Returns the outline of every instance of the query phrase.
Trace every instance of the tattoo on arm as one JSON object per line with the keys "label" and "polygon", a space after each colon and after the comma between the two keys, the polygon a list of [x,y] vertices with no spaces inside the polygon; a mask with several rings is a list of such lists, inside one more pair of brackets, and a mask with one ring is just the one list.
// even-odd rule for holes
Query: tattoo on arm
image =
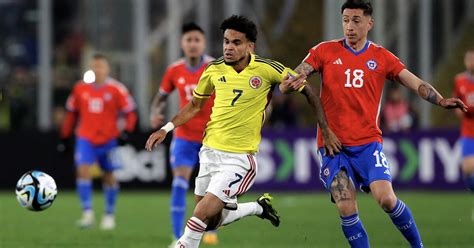
{"label": "tattoo on arm", "polygon": [[324,110],[323,110],[319,96],[315,95],[310,85],[306,84],[305,88],[303,89],[302,94],[305,95],[305,96],[313,111],[316,115],[317,121],[319,125],[319,127],[323,129],[328,127],[327,122],[325,117]]}
{"label": "tattoo on arm", "polygon": [[353,191],[355,191],[355,190],[348,177],[346,173],[346,172],[341,170],[334,178],[332,183],[331,184],[330,191],[335,202],[343,201],[352,200]]}
{"label": "tattoo on arm", "polygon": [[314,69],[310,64],[303,62],[295,68],[295,72],[297,72],[299,74],[303,73],[303,74],[307,76],[311,75],[314,71]]}
{"label": "tattoo on arm", "polygon": [[443,98],[431,85],[425,82],[418,87],[418,94],[424,99],[428,101],[433,104],[438,105],[439,103]]}

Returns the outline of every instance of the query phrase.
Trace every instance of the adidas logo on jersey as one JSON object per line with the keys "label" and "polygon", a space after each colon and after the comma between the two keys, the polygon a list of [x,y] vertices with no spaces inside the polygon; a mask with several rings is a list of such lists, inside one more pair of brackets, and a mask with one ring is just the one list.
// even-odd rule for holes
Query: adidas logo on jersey
{"label": "adidas logo on jersey", "polygon": [[333,62],[333,64],[342,65],[343,64],[341,59],[339,58]]}
{"label": "adidas logo on jersey", "polygon": [[390,175],[390,173],[389,169],[386,169],[384,172],[384,174]]}
{"label": "adidas logo on jersey", "polygon": [[226,82],[225,76],[222,76],[222,77],[217,80],[221,82]]}

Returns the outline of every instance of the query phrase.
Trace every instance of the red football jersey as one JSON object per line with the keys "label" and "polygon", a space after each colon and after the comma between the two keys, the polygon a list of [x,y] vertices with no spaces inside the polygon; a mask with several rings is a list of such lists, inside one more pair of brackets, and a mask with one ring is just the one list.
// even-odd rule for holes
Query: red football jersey
{"label": "red football jersey", "polygon": [[108,78],[101,86],[95,83],[86,83],[82,81],[77,83],[67,101],[66,105],[67,111],[78,112],[79,122],[75,132],[77,136],[88,140],[94,144],[103,144],[118,137],[120,133],[117,124],[120,114],[134,111],[135,107],[135,103],[125,86],[112,78]]}
{"label": "red football jersey", "polygon": [[[208,56],[204,56],[202,65],[192,70],[187,64],[185,59],[181,59],[169,66],[165,73],[160,86],[160,94],[170,94],[174,89],[178,89],[179,95],[179,101],[180,109],[186,105],[193,97],[193,92],[199,81],[201,75],[209,62],[213,60],[213,58]],[[177,128],[174,134],[175,136],[189,141],[202,142],[203,134],[210,117],[211,111],[213,104],[214,96],[212,96],[205,104],[201,110],[193,118],[183,125]]]}
{"label": "red football jersey", "polygon": [[[353,50],[341,39],[321,43],[311,49],[303,62],[310,64],[315,70],[321,73],[321,101],[329,126],[345,146],[356,146],[374,142],[382,142],[381,131],[379,127],[379,119],[381,100],[385,79],[396,80],[399,74],[405,67],[398,58],[384,48],[369,41],[365,45],[363,49],[358,52]],[[322,147],[322,139],[319,134],[318,147]]]}
{"label": "red football jersey", "polygon": [[461,136],[465,137],[474,138],[474,75],[470,75],[470,74],[466,72],[459,74],[455,77],[454,92],[454,97],[459,97],[468,107],[468,112],[464,114],[461,124]]}

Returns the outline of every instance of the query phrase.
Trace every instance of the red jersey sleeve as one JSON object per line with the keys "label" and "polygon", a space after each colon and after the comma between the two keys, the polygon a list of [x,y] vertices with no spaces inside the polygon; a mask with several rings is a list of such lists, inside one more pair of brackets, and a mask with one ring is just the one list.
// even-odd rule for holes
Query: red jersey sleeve
{"label": "red jersey sleeve", "polygon": [[160,86],[160,93],[163,94],[170,94],[175,88],[174,84],[172,80],[172,72],[171,68],[168,68],[165,73],[162,79]]}
{"label": "red jersey sleeve", "polygon": [[405,69],[405,65],[400,61],[400,59],[393,54],[387,50],[384,49],[384,54],[386,62],[386,66],[387,70],[386,78],[392,81],[398,81],[398,76],[400,72],[404,69]]}
{"label": "red jersey sleeve", "polygon": [[119,103],[119,107],[122,112],[127,113],[132,111],[135,110],[136,105],[132,97],[125,86],[118,84],[117,87],[119,93],[119,97],[118,99]]}
{"label": "red jersey sleeve", "polygon": [[319,44],[310,49],[308,55],[302,61],[311,65],[315,71],[320,71],[322,68],[323,63],[322,62],[322,58],[321,54],[324,54],[321,52],[322,48],[321,44]]}

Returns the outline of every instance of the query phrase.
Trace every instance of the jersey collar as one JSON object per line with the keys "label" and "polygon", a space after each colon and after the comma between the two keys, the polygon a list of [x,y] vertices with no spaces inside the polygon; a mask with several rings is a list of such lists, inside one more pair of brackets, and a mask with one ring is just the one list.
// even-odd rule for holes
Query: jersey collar
{"label": "jersey collar", "polygon": [[347,44],[345,39],[343,39],[343,46],[350,52],[357,56],[358,55],[366,51],[368,48],[371,42],[368,39],[366,42],[364,46],[360,51],[356,51],[354,50]]}
{"label": "jersey collar", "polygon": [[204,62],[204,55],[202,55],[200,59],[200,61],[198,65],[194,66],[194,67],[189,64],[186,58],[184,58],[185,62],[185,66],[187,70],[193,73],[197,71],[203,66]]}

